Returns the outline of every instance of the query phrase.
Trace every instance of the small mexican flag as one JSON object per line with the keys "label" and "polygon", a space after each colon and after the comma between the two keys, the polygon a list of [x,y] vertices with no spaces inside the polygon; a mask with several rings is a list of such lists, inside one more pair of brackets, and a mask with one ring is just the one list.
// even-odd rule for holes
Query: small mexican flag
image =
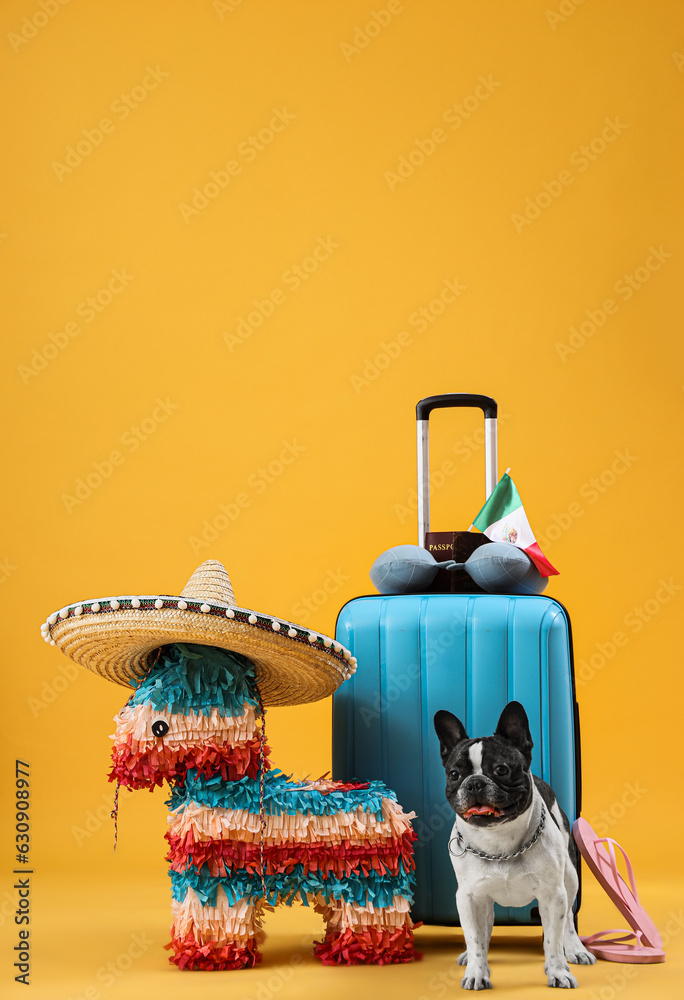
{"label": "small mexican flag", "polygon": [[472,524],[485,534],[491,541],[502,541],[512,543],[526,552],[543,577],[558,575],[559,571],[555,569],[542,552],[534,536],[515,485],[506,472],[499,481]]}

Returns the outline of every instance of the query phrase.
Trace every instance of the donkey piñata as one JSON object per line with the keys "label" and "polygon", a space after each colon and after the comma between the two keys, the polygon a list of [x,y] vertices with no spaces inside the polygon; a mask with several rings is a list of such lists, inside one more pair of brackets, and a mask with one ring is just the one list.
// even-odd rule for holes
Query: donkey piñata
{"label": "donkey pi\u00f1ata", "polygon": [[409,909],[412,898],[414,833],[394,794],[379,781],[344,783],[324,779],[295,783],[269,764],[263,733],[263,712],[253,664],[246,656],[207,645],[175,643],[163,646],[155,663],[116,718],[111,779],[131,788],[152,788],[166,780],[171,788],[167,834],[173,902],[172,961],[182,969],[233,969],[253,966],[259,959],[263,913],[278,903],[292,904],[295,898],[321,912],[327,924],[326,936],[313,949],[324,964],[392,963],[410,961],[413,956],[413,929]]}

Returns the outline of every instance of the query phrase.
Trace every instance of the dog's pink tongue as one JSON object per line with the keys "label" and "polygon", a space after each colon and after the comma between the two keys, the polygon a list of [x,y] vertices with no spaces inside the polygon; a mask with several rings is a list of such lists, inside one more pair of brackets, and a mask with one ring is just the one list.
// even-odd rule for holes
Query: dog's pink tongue
{"label": "dog's pink tongue", "polygon": [[464,814],[465,818],[475,815],[500,815],[499,810],[491,806],[485,805],[473,805]]}

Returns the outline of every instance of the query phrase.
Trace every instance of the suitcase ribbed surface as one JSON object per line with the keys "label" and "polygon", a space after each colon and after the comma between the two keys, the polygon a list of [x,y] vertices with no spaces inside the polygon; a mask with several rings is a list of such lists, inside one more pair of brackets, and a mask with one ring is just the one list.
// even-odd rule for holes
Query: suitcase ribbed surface
{"label": "suitcase ribbed surface", "polygon": [[[333,775],[340,780],[381,778],[395,792],[404,809],[416,811],[416,890],[414,919],[433,924],[459,924],[455,901],[456,881],[447,850],[454,815],[445,798],[445,777],[432,720],[437,709],[448,709],[463,721],[470,737],[492,735],[505,703],[517,699],[526,709],[534,742],[532,771],[551,785],[572,824],[579,808],[579,753],[569,620],[563,606],[544,596],[442,595],[369,596],[345,604],[338,617],[336,636],[358,658],[357,672],[336,693],[333,700]],[[495,917],[497,924],[533,924],[539,922],[535,903],[523,908],[496,906]]]}

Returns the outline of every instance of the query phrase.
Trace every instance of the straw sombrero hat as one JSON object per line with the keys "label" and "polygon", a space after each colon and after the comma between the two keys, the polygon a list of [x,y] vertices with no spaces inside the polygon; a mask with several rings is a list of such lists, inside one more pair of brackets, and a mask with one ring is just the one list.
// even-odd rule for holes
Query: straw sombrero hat
{"label": "straw sombrero hat", "polygon": [[268,706],[289,705],[316,701],[333,693],[356,669],[356,660],[346,648],[330,638],[285,620],[238,607],[227,571],[219,561],[207,560],[197,568],[179,596],[122,596],[83,601],[69,605],[50,615],[41,628],[43,637],[79,664],[108,679],[127,686],[134,685],[143,678],[155,659],[154,651],[163,645],[180,642],[210,645],[242,654],[254,662],[263,703]]}

